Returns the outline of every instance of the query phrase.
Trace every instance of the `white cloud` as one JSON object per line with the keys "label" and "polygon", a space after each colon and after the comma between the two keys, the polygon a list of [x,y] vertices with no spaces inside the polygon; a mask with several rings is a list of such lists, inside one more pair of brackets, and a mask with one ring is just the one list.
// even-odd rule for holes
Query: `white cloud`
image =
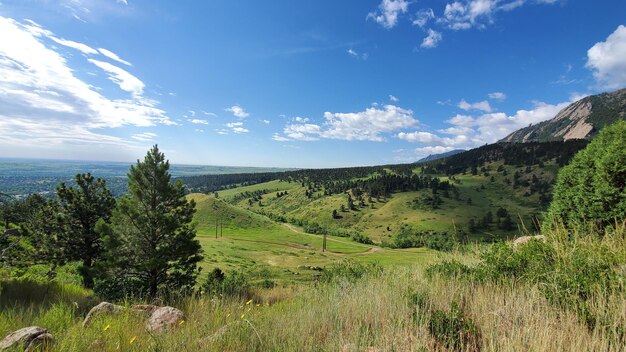
{"label": "white cloud", "polygon": [[284,137],[277,133],[276,133],[272,136],[272,140],[280,142],[284,142],[291,141],[291,139]]}
{"label": "white cloud", "polygon": [[439,154],[451,151],[457,148],[453,147],[437,146],[427,146],[429,147],[424,147],[416,148],[414,152],[417,158],[422,158],[428,156],[428,155]]}
{"label": "white cloud", "polygon": [[425,8],[427,9],[422,9],[417,12],[413,21],[413,24],[422,28],[431,20],[435,18],[435,16],[434,11],[430,8]]}
{"label": "white cloud", "polygon": [[226,126],[230,128],[238,127],[243,126],[243,123],[241,122],[234,122],[232,123],[227,123],[227,125]]}
{"label": "white cloud", "polygon": [[106,49],[102,48],[98,48],[98,51],[103,55],[113,60],[128,66],[132,66],[133,65],[129,62],[122,59],[116,54]]}
{"label": "white cloud", "polygon": [[431,133],[427,132],[421,132],[417,131],[409,133],[402,132],[398,133],[397,137],[406,141],[416,143],[427,143],[440,142],[441,138]]}
{"label": "white cloud", "polygon": [[488,93],[488,97],[493,100],[497,100],[502,101],[506,99],[507,97],[505,93],[499,92]]}
{"label": "white cloud", "polygon": [[347,50],[347,53],[352,57],[358,59],[367,60],[369,54],[365,53],[360,54],[351,48]]}
{"label": "white cloud", "polygon": [[146,132],[145,133],[135,134],[130,137],[134,139],[143,142],[154,141],[154,138],[158,137],[158,135],[154,133]]}
{"label": "white cloud", "polygon": [[586,65],[587,68],[593,71],[594,77],[599,85],[604,89],[616,89],[626,87],[626,26],[620,25],[612,34],[607,37],[606,41],[597,43],[591,48],[587,52],[588,59]]}
{"label": "white cloud", "polygon": [[413,116],[413,112],[393,105],[385,105],[383,108],[373,107],[368,108],[364,111],[352,113],[334,113],[328,112],[324,113],[325,122],[321,125],[309,123],[295,123],[287,125],[283,131],[286,136],[292,139],[307,141],[313,141],[321,138],[354,141],[376,141],[378,142],[386,140],[383,134],[397,131],[406,128],[415,126],[419,123]]}
{"label": "white cloud", "polygon": [[433,48],[437,47],[438,44],[443,38],[441,33],[431,29],[428,29],[428,33],[427,37],[424,38],[420,46],[420,47],[430,49],[428,48]]}
{"label": "white cloud", "polygon": [[459,126],[469,126],[473,125],[475,120],[470,116],[457,114],[457,115],[446,121],[447,122],[454,125]]}
{"label": "white cloud", "polygon": [[244,108],[238,105],[235,105],[233,106],[224,110],[233,113],[234,116],[238,118],[245,118],[249,116],[249,113],[244,110]]}
{"label": "white cloud", "polygon": [[62,39],[51,35],[49,38],[58,44],[78,50],[83,53],[89,55],[94,55],[98,54],[98,51],[85,44],[69,40]]}
{"label": "white cloud", "polygon": [[310,120],[311,119],[307,118],[299,117],[299,116],[294,118],[294,121],[300,123],[306,123],[310,121]]}
{"label": "white cloud", "polygon": [[207,125],[210,123],[206,120],[200,119],[192,119],[190,122],[194,124],[202,124]]}
{"label": "white cloud", "polygon": [[89,59],[87,60],[103,70],[108,74],[110,80],[119,85],[121,89],[131,93],[134,97],[138,97],[142,95],[145,84],[139,79],[123,69],[109,63],[93,59]]}
{"label": "white cloud", "polygon": [[263,122],[265,124],[270,124],[270,120],[269,120],[264,119],[260,121]]}
{"label": "white cloud", "polygon": [[207,112],[203,110],[202,113],[206,116],[210,116],[217,117],[217,114],[211,112]]}
{"label": "white cloud", "polygon": [[399,102],[399,99],[393,95],[389,95],[389,100],[393,102]]}
{"label": "white cloud", "polygon": [[236,127],[232,129],[233,132],[237,134],[240,134],[249,132],[249,130],[245,128],[241,127]]}
{"label": "white cloud", "polygon": [[372,19],[376,22],[381,25],[385,28],[390,29],[396,25],[398,21],[398,16],[407,12],[408,10],[409,2],[405,0],[382,0],[378,7],[378,10],[374,12],[370,12],[367,17],[368,19]]}
{"label": "white cloud", "polygon": [[463,99],[456,105],[463,110],[467,111],[472,110],[478,110],[486,112],[490,112],[493,110],[492,109],[488,101],[482,101],[474,103],[469,103]]}
{"label": "white cloud", "polygon": [[[24,24],[8,18],[0,17],[0,100],[2,111],[0,133],[4,150],[11,149],[18,152],[28,149],[34,153],[45,145],[47,154],[52,150],[70,150],[80,145],[105,145],[125,146],[126,150],[133,147],[133,142],[119,138],[91,132],[95,129],[119,127],[129,125],[144,127],[159,124],[171,125],[175,123],[163,111],[155,106],[159,103],[142,96],[144,84],[140,80],[124,71],[105,66],[110,79],[115,81],[124,91],[132,93],[130,99],[109,99],[96,88],[77,78],[63,55],[53,48],[58,42],[50,39],[51,32],[40,27],[36,28],[32,22]],[[84,53],[85,48],[72,44],[70,47]],[[78,148],[79,152],[88,153],[90,148]],[[43,140],[52,142],[44,145]]]}

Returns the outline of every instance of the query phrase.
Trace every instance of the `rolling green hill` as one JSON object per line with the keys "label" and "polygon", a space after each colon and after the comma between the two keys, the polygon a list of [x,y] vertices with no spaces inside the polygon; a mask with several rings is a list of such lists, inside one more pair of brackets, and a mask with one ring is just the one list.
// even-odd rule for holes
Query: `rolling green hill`
{"label": "rolling green hill", "polygon": [[[327,233],[343,239],[392,247],[407,247],[406,243],[401,244],[397,238],[401,231],[444,237],[449,241],[446,248],[456,241],[494,240],[513,237],[526,230],[534,228],[538,218],[549,202],[556,173],[575,153],[586,145],[586,141],[576,140],[565,142],[535,143],[505,143],[490,145],[423,164],[390,165],[374,167],[315,170],[300,170],[269,175],[255,175],[246,181],[238,176],[232,179],[242,185],[222,183],[225,189],[213,192],[213,213],[220,214],[225,206],[235,215],[244,233],[252,227],[266,228],[269,232],[284,231],[283,223],[299,226],[306,232],[316,234]],[[207,232],[214,224],[216,215],[208,215]],[[202,187],[201,178],[194,178],[194,185]],[[220,182],[228,182],[228,174],[219,178]],[[210,177],[215,187],[216,176],[205,176]],[[223,226],[230,226],[231,222],[228,218]]]}

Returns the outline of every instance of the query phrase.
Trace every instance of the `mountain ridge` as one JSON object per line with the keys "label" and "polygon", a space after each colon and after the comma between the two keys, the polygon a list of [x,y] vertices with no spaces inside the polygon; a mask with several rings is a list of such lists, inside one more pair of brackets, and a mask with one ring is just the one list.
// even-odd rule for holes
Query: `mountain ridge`
{"label": "mountain ridge", "polygon": [[588,96],[573,103],[564,108],[553,118],[515,131],[498,142],[533,142],[564,141],[572,139],[592,139],[601,128],[609,125],[626,116],[626,88],[617,91]]}

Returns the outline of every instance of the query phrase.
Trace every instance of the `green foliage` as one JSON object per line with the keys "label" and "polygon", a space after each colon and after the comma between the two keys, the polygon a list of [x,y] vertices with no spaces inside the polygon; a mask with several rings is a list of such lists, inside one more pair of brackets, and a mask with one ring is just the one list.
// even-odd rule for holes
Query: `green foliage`
{"label": "green foliage", "polygon": [[473,269],[462,263],[456,260],[444,260],[440,262],[433,264],[426,268],[425,273],[427,277],[431,278],[436,275],[440,275],[447,278],[463,278],[468,277],[473,274]]}
{"label": "green foliage", "polygon": [[370,263],[366,264],[351,260],[346,259],[339,262],[334,263],[329,266],[325,267],[321,274],[320,280],[324,282],[329,282],[346,281],[354,283],[361,278],[367,275],[374,274],[380,274],[382,271],[382,267],[376,263]]}
{"label": "green foliage", "polygon": [[101,235],[95,231],[96,223],[101,220],[108,223],[115,205],[115,199],[106,186],[106,182],[102,178],[95,179],[90,173],[76,175],[75,180],[77,187],[67,187],[65,183],[61,183],[56,191],[60,204],[62,213],[63,231],[58,237],[60,246],[62,244],[64,260],[69,261],[80,261],[82,264],[79,270],[83,280],[83,285],[88,288],[92,288],[97,271],[96,266],[101,258],[104,250]]}
{"label": "green foliage", "polygon": [[450,311],[436,310],[432,311],[428,325],[428,329],[431,334],[441,346],[457,351],[480,351],[481,347],[481,335],[479,329],[458,305],[456,302],[452,302]]}
{"label": "green foliage", "polygon": [[227,297],[247,297],[250,295],[250,291],[251,287],[244,273],[239,271],[235,271],[225,276],[225,277],[222,283],[222,294]]}
{"label": "green foliage", "polygon": [[450,234],[446,231],[423,231],[417,230],[408,225],[404,224],[400,228],[398,232],[393,236],[392,241],[389,246],[393,248],[410,248],[425,247],[437,250],[450,251],[457,245],[455,236]]}
{"label": "green foliage", "polygon": [[574,157],[570,164],[563,168],[559,173],[552,202],[543,226],[545,232],[558,224],[562,223],[568,228],[581,227],[585,228],[590,227],[594,232],[601,233],[606,227],[623,221],[626,213],[626,137],[626,121],[619,121],[613,125],[603,129],[595,139],[583,150]]}
{"label": "green foliage", "polygon": [[553,246],[540,240],[532,239],[527,244],[521,245],[516,249],[511,245],[507,243],[497,243],[491,246],[486,252],[481,255],[481,261],[473,273],[478,280],[484,280],[501,281],[506,279],[519,280],[523,280],[534,283],[546,281],[555,268],[556,262],[556,254]]}
{"label": "green foliage", "polygon": [[202,260],[201,247],[196,237],[195,227],[192,222],[195,211],[195,202],[186,200],[182,182],[171,183],[171,177],[169,173],[169,163],[155,145],[147,154],[143,162],[138,160],[136,166],[131,166],[129,174],[129,194],[119,200],[109,226],[102,222],[98,223],[99,231],[107,236],[106,245],[108,252],[108,275],[104,280],[122,281],[124,285],[129,284],[128,290],[136,294],[146,294],[153,299],[160,292],[190,292],[194,287],[199,270],[198,263]]}
{"label": "green foliage", "polygon": [[225,276],[221,269],[217,268],[208,273],[207,278],[205,282],[202,286],[202,290],[203,290],[205,294],[212,295],[217,295],[221,294],[222,289],[222,285],[225,278]]}

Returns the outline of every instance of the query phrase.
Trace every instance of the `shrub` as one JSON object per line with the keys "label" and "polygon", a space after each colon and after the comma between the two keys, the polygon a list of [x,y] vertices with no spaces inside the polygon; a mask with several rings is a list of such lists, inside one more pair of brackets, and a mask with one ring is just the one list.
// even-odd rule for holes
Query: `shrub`
{"label": "shrub", "polygon": [[354,282],[366,275],[372,273],[378,273],[382,272],[382,267],[376,263],[365,264],[357,262],[353,260],[343,260],[326,267],[325,267],[321,274],[320,280],[326,282],[345,280],[350,282]]}
{"label": "shrub", "polygon": [[425,273],[428,278],[431,278],[437,274],[447,278],[459,278],[463,277],[468,278],[473,275],[473,269],[458,261],[454,260],[448,261],[445,260],[441,262],[434,264],[430,266],[426,269]]}
{"label": "shrub", "polygon": [[246,277],[242,272],[237,271],[227,275],[226,275],[222,283],[222,293],[224,296],[235,297],[245,297],[249,296],[250,292],[250,285]]}
{"label": "shrub", "polygon": [[225,277],[225,276],[221,269],[216,268],[207,274],[207,278],[205,282],[202,286],[202,290],[209,295],[218,295],[222,293],[222,287]]}
{"label": "shrub", "polygon": [[431,314],[428,326],[429,331],[438,343],[443,347],[457,351],[479,351],[481,346],[481,335],[476,325],[467,317],[462,309],[454,302],[452,302],[450,311],[434,310]]}
{"label": "shrub", "polygon": [[356,233],[351,236],[351,239],[357,242],[370,245],[373,244],[373,241],[367,236],[360,233]]}
{"label": "shrub", "polygon": [[608,226],[615,225],[615,221],[622,221],[626,212],[626,139],[626,121],[620,121],[603,129],[595,139],[584,149],[576,154],[571,163],[560,170],[554,191],[553,199],[548,212],[547,220],[543,225],[544,232],[563,222],[567,228],[584,227],[591,227],[593,232],[600,233]]}

